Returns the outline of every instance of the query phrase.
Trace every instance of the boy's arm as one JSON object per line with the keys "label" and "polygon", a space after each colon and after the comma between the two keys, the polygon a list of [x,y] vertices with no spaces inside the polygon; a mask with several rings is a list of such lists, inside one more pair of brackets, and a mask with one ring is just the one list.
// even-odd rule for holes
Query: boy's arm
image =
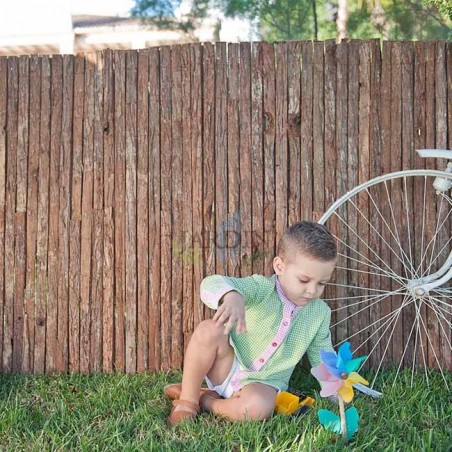
{"label": "boy's arm", "polygon": [[323,320],[315,337],[309,346],[307,350],[308,358],[312,367],[318,366],[321,362],[320,355],[320,350],[333,351],[330,328],[331,315],[331,311],[328,307],[328,310]]}
{"label": "boy's arm", "polygon": [[245,303],[255,297],[258,286],[253,276],[244,278],[227,277],[219,275],[212,275],[203,279],[200,289],[200,295],[202,302],[212,309],[217,310],[220,302],[220,301],[225,294],[232,291],[238,292],[244,299]]}

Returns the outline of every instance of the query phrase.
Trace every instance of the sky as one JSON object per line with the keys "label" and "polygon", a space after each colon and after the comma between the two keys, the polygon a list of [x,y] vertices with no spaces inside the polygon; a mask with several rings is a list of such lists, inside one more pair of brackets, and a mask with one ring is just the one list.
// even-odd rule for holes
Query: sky
{"label": "sky", "polygon": [[71,10],[73,14],[82,14],[105,15],[126,15],[133,6],[135,1],[131,0],[70,0],[71,4]]}

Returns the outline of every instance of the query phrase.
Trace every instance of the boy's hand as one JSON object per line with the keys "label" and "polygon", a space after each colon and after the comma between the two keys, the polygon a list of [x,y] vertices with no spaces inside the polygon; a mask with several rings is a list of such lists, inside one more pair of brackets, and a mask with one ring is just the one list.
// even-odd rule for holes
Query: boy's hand
{"label": "boy's hand", "polygon": [[232,291],[227,293],[223,297],[223,302],[214,315],[213,319],[218,326],[223,325],[225,326],[224,334],[229,334],[235,324],[237,324],[236,331],[238,334],[247,332],[245,318],[245,307],[243,297],[238,292]]}

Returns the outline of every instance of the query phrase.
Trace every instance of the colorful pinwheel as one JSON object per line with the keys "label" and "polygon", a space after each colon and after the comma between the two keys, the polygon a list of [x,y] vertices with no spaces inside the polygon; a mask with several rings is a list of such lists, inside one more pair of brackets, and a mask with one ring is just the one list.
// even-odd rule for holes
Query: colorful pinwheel
{"label": "colorful pinwheel", "polygon": [[357,429],[359,416],[356,408],[351,408],[345,411],[344,406],[344,401],[347,403],[351,402],[354,396],[353,384],[358,383],[368,385],[368,382],[356,372],[362,363],[367,357],[365,356],[354,359],[349,342],[346,342],[339,347],[338,352],[329,352],[322,350],[320,353],[322,363],[311,369],[311,373],[319,380],[321,387],[320,396],[327,397],[337,394],[339,403],[340,413],[340,427],[338,416],[327,410],[319,410],[319,420],[326,428],[337,433],[341,433],[346,441],[350,438]]}

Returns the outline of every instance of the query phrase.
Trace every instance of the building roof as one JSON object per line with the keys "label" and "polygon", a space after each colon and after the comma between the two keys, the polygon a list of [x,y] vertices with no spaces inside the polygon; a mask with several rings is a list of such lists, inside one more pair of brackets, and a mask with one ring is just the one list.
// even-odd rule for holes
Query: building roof
{"label": "building roof", "polygon": [[72,29],[65,34],[55,34],[49,33],[41,36],[31,35],[18,36],[13,39],[0,39],[0,55],[48,54],[69,53],[84,53],[108,48],[115,49],[135,49],[155,46],[189,42],[196,40],[180,30],[168,28],[159,28],[153,24],[144,22],[141,18],[114,16],[72,15]]}

